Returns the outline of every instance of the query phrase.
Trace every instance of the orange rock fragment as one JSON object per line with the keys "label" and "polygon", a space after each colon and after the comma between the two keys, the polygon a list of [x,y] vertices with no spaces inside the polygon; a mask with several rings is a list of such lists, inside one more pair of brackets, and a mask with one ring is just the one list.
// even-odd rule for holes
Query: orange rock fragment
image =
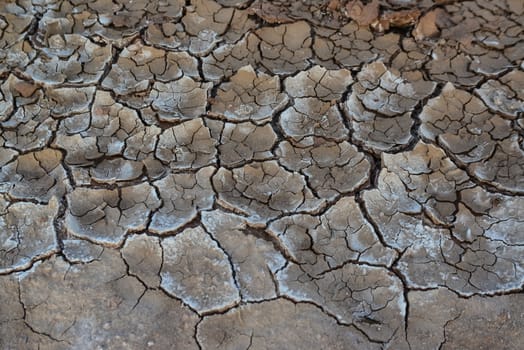
{"label": "orange rock fragment", "polygon": [[437,37],[440,33],[440,25],[447,18],[447,14],[442,8],[437,8],[427,13],[421,17],[413,32],[413,36],[414,36],[416,40],[422,40],[425,38],[430,38]]}
{"label": "orange rock fragment", "polygon": [[380,32],[387,31],[389,28],[394,27],[399,28],[408,27],[415,24],[420,16],[421,12],[417,8],[412,10],[404,10],[386,13],[382,15],[379,19],[375,21],[371,24],[374,29]]}
{"label": "orange rock fragment", "polygon": [[365,6],[360,0],[354,0],[346,3],[346,13],[348,17],[356,21],[359,25],[364,26],[369,25],[376,21],[379,16],[379,4],[378,0],[374,0]]}

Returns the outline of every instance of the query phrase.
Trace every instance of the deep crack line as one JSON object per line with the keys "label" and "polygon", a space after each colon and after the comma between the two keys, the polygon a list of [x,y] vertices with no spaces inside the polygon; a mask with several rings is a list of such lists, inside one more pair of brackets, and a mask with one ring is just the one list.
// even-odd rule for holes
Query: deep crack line
{"label": "deep crack line", "polygon": [[524,243],[522,239],[524,158],[521,115],[524,111],[524,78],[520,37],[524,13],[515,2],[483,0],[439,3],[395,4],[391,2],[363,1],[175,0],[168,2],[134,0],[133,4],[61,2],[59,6],[7,2],[0,4],[0,290],[0,348],[68,348],[72,347],[218,349],[241,348],[475,349],[483,347],[520,348],[524,341],[522,313],[524,280]]}

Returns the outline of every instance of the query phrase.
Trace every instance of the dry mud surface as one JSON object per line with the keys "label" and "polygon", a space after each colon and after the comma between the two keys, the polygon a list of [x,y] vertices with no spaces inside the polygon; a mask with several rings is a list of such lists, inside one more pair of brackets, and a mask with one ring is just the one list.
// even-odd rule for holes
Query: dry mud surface
{"label": "dry mud surface", "polygon": [[524,2],[520,0],[480,1],[397,0],[379,1],[119,0],[0,0],[0,349],[524,349]]}

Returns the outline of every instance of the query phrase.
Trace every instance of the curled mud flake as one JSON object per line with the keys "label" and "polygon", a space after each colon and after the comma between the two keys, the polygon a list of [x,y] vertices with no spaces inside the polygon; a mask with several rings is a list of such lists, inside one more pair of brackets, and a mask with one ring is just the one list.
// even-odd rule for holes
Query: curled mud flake
{"label": "curled mud flake", "polygon": [[[18,152],[8,148],[5,148],[3,144],[4,140],[0,137],[0,168],[2,168],[13,160],[18,156]],[[0,186],[0,187],[4,187],[2,186]]]}
{"label": "curled mud flake", "polygon": [[[445,6],[445,16],[439,16],[435,19],[440,31],[441,40],[437,43],[432,43],[426,40],[423,45],[429,45],[433,47],[431,60],[427,66],[430,78],[452,83],[459,86],[468,87],[475,86],[486,77],[495,78],[515,67],[517,62],[524,58],[524,52],[520,49],[522,40],[522,27],[517,24],[520,20],[507,15],[505,10],[501,10],[505,5],[495,6],[486,0],[481,3],[470,2],[454,6]],[[421,36],[416,30],[415,35]]]}
{"label": "curled mud flake", "polygon": [[431,78],[443,82],[451,82],[451,83],[467,87],[476,86],[482,79],[482,77],[468,70],[472,62],[471,58],[451,48],[444,48],[436,47],[432,53],[432,60],[427,65]]}
{"label": "curled mud flake", "polygon": [[457,218],[452,235],[460,240],[466,242],[472,242],[478,237],[483,236],[494,241],[500,241],[507,245],[513,246],[524,245],[524,237],[520,234],[524,223],[524,198],[517,196],[513,196],[491,193],[477,186],[472,188],[466,189],[460,192],[461,202],[457,214]]}
{"label": "curled mud flake", "polygon": [[390,266],[397,254],[392,250],[383,246],[374,232],[370,223],[366,221],[360,210],[358,205],[352,197],[344,197],[338,201],[323,214],[319,216],[308,215],[304,214],[291,216],[276,220],[270,224],[269,230],[289,252],[296,263],[300,265],[302,270],[312,276],[318,276],[330,270],[341,266],[350,261],[357,261],[365,263]]}
{"label": "curled mud flake", "polygon": [[282,12],[282,7],[266,2],[257,1],[249,7],[249,13],[258,17],[264,21],[271,24],[275,24],[292,23],[293,19],[286,14]]}
{"label": "curled mud flake", "polygon": [[524,189],[524,151],[519,145],[519,133],[512,125],[511,121],[489,111],[486,105],[478,98],[465,91],[457,89],[448,83],[439,96],[429,101],[422,111],[420,118],[422,122],[420,131],[422,135],[432,140],[437,141],[449,152],[454,159],[465,166],[470,174],[479,180],[501,189],[521,193]]}
{"label": "curled mud flake", "polygon": [[303,147],[296,147],[287,141],[280,143],[276,153],[279,158],[280,163],[288,169],[300,172],[306,176],[308,183],[315,192],[322,198],[332,200],[344,193],[348,193],[353,191],[368,181],[371,167],[369,160],[351,144],[346,141],[339,143],[317,139],[313,146]]}
{"label": "curled mud flake", "polygon": [[58,134],[54,143],[58,148],[68,150],[65,159],[65,163],[69,165],[75,165],[80,166],[92,164],[94,160],[103,156],[98,150],[96,137],[91,136],[83,137],[78,134],[68,136]]}
{"label": "curled mud flake", "polygon": [[511,63],[509,59],[505,57],[505,55],[498,52],[491,51],[482,55],[474,57],[474,58],[469,68],[474,72],[487,76],[492,77],[496,77],[502,74],[512,68],[514,68],[514,64]]}
{"label": "curled mud flake", "polygon": [[136,276],[150,288],[158,288],[160,285],[160,271],[162,264],[162,250],[159,238],[145,235],[130,235],[121,250],[122,256],[129,267],[129,274]]}
{"label": "curled mud flake", "polygon": [[189,173],[171,174],[162,179],[152,183],[158,190],[163,205],[153,214],[151,222],[148,229],[153,232],[160,234],[164,234],[178,229],[195,219],[200,211],[210,209],[214,203],[215,195],[211,183],[211,176],[215,172],[215,168],[211,167],[206,167],[195,173]]}
{"label": "curled mud flake", "polygon": [[[118,4],[120,5],[118,11],[111,16],[111,23],[115,27],[130,27],[140,28],[144,26],[144,23],[152,22],[156,22],[162,19],[165,20],[175,20],[181,18],[186,3],[182,0],[169,0],[167,1],[157,0],[146,2],[133,2],[132,4],[124,3]],[[99,13],[99,17],[112,12],[106,10],[113,4],[105,3],[104,5],[109,7],[99,7],[97,8],[107,13]],[[93,9],[96,9],[99,4],[93,4]]]}
{"label": "curled mud flake", "polygon": [[62,251],[64,255],[68,262],[75,263],[89,263],[93,261],[98,260],[104,251],[104,247],[101,246],[82,239],[76,239],[72,238],[62,240]]}
{"label": "curled mud flake", "polygon": [[206,111],[208,95],[208,91],[212,85],[211,83],[203,83],[197,82],[188,77],[184,76],[176,81],[168,83],[155,82],[147,100],[151,101],[151,105],[154,110],[158,111],[160,120],[170,122],[187,119],[192,119],[203,115]]}
{"label": "curled mud flake", "polygon": [[[363,197],[368,213],[377,226],[387,244],[404,252],[396,265],[404,276],[408,285],[417,288],[434,288],[438,286],[446,286],[461,295],[486,294],[517,288],[524,280],[522,262],[517,257],[522,256],[524,249],[516,233],[522,225],[520,209],[503,212],[499,209],[487,210],[495,203],[512,201],[511,197],[489,194],[474,185],[464,171],[459,169],[445,155],[438,147],[418,143],[413,151],[393,155],[383,154],[384,169],[380,173],[377,189],[365,191]],[[514,203],[520,208],[521,203]]]}
{"label": "curled mud flake", "polygon": [[46,100],[45,105],[49,108],[52,115],[56,117],[66,117],[89,112],[89,109],[95,95],[96,89],[95,87],[87,87],[81,88],[49,88],[45,90],[45,94]]}
{"label": "curled mud flake", "polygon": [[196,55],[206,55],[214,48],[221,39],[221,35],[224,34],[231,20],[235,10],[231,8],[222,8],[219,4],[214,1],[208,0],[193,0],[192,4],[181,21],[183,25],[179,33],[179,40],[183,43],[181,47]]}
{"label": "curled mud flake", "polygon": [[342,116],[336,105],[329,102],[324,102],[316,98],[296,98],[294,104],[285,110],[280,117],[279,124],[285,135],[293,139],[293,141],[302,145],[307,146],[312,145],[316,136],[335,141],[343,141],[348,138],[349,132],[343,123]]}
{"label": "curled mud flake", "polygon": [[202,223],[206,229],[219,243],[231,260],[240,291],[242,301],[260,301],[275,298],[277,293],[274,277],[275,272],[283,267],[286,261],[282,254],[276,250],[269,234],[263,230],[249,227],[243,217],[218,210],[202,212]]}
{"label": "curled mud flake", "polygon": [[284,348],[302,349],[310,347],[336,349],[356,348],[364,350],[372,350],[379,349],[380,345],[371,343],[360,333],[352,328],[341,325],[324,313],[316,306],[304,303],[296,303],[283,299],[278,299],[259,303],[246,304],[225,313],[205,317],[198,327],[196,337],[205,348],[222,349],[265,348],[271,348],[275,349]]}
{"label": "curled mud flake", "polygon": [[202,68],[205,78],[214,81],[220,81],[231,76],[241,68],[247,65],[261,66],[271,73],[276,74],[292,74],[308,67],[308,60],[312,55],[311,46],[312,42],[309,25],[305,22],[297,22],[273,27],[264,27],[246,35],[236,43],[223,45],[204,58]]}
{"label": "curled mud flake", "polygon": [[12,74],[9,74],[6,79],[0,80],[2,83],[0,86],[0,110],[2,113],[2,121],[14,112],[14,105],[21,106],[33,103],[42,98],[42,92],[39,85],[33,82],[23,80]]}
{"label": "curled mud flake", "polygon": [[31,103],[29,104],[20,106],[15,112],[8,116],[8,119],[4,121],[0,124],[0,134],[4,145],[21,152],[27,152],[41,149],[49,144],[57,127],[57,121],[51,117],[49,109],[43,107],[37,103]]}
{"label": "curled mud flake", "polygon": [[403,77],[406,77],[409,81],[411,77],[408,78],[407,75],[418,75],[414,80],[420,80],[423,75],[422,73],[427,62],[431,60],[431,48],[428,46],[421,45],[412,37],[408,36],[401,39],[400,44],[400,50],[390,60],[391,67],[401,72]]}
{"label": "curled mud flake", "polygon": [[445,226],[451,224],[455,219],[453,215],[457,208],[455,204],[459,196],[458,191],[465,188],[469,188],[473,186],[465,172],[457,168],[455,164],[447,157],[443,150],[435,146],[419,142],[412,151],[395,154],[384,153],[382,157],[383,163],[387,171],[400,179],[405,187],[409,197],[424,206],[425,213],[437,224]]}
{"label": "curled mud flake", "polygon": [[125,140],[126,145],[122,155],[127,159],[139,161],[143,161],[147,168],[148,161],[150,161],[153,156],[156,149],[158,136],[161,132],[161,129],[155,126],[147,126],[142,128],[139,124],[139,128]]}
{"label": "curled mud flake", "polygon": [[66,83],[81,85],[97,83],[101,77],[105,68],[109,63],[111,59],[111,45],[102,46],[92,42],[85,37],[77,34],[66,34],[64,35],[53,35],[48,38],[46,45],[40,49],[41,51],[35,60],[27,67],[26,74],[30,76],[35,80],[39,82],[51,85]]}
{"label": "curled mud flake", "polygon": [[436,84],[423,80],[421,76],[413,75],[413,81],[402,78],[397,70],[389,70],[381,61],[365,66],[357,75],[357,82],[353,86],[353,90],[344,106],[354,130],[353,137],[375,152],[388,151],[406,146],[411,140],[411,128],[414,122],[410,115],[417,104],[435,89]]}
{"label": "curled mud flake", "polygon": [[301,21],[296,23],[286,24],[274,27],[264,27],[255,31],[255,35],[260,38],[260,64],[274,74],[291,74],[298,71],[306,69],[309,65],[307,61],[312,55],[311,44],[312,46],[311,27],[305,22]]}
{"label": "curled mud flake", "polygon": [[0,101],[0,121],[2,129],[0,135],[5,141],[5,145],[24,152],[40,149],[49,144],[58,125],[57,119],[66,116],[80,114],[89,110],[89,105],[92,101],[95,89],[90,87],[86,88],[51,88],[41,89],[39,85],[10,75],[1,86]]}
{"label": "curled mud flake", "polygon": [[524,277],[524,75],[523,1],[387,0],[190,0],[112,1],[0,0],[0,349],[16,349],[255,349],[418,349],[521,348],[524,341],[520,306]]}
{"label": "curled mud flake", "polygon": [[229,170],[221,167],[213,177],[213,185],[218,194],[218,201],[221,205],[246,215],[249,221],[255,223],[264,223],[283,214],[298,212],[316,212],[324,206],[324,201],[316,197],[307,186],[306,182],[303,176],[296,173],[292,173],[279,166],[276,161],[267,161],[265,162],[254,162],[239,168]]}
{"label": "curled mud flake", "polygon": [[[20,80],[15,77],[11,75],[3,81],[0,87],[0,123],[8,119],[9,115],[13,113],[14,109],[15,97],[13,94],[16,90],[16,86],[19,84]],[[32,95],[36,89],[36,87],[30,92],[27,86],[24,83],[24,88],[23,90],[27,92],[23,96],[27,97]]]}
{"label": "curled mud flake", "polygon": [[61,163],[62,159],[62,154],[58,151],[50,149],[21,155],[13,161],[3,166],[0,170],[0,192],[7,193],[13,198],[20,200],[33,200],[46,203],[50,201],[53,197],[62,198],[69,189],[67,175]]}
{"label": "curled mud flake", "polygon": [[270,121],[274,116],[278,112],[284,108],[288,101],[286,94],[280,92],[281,88],[280,79],[276,76],[270,76],[263,73],[257,73],[250,65],[239,69],[237,73],[231,77],[229,82],[223,83],[219,85],[216,96],[211,103],[211,115],[222,116],[231,121],[251,121],[258,124]]}
{"label": "curled mud flake", "polygon": [[217,4],[218,3],[223,6],[230,7],[234,7],[243,8],[247,6],[251,1],[252,0],[217,0]]}
{"label": "curled mud flake", "polygon": [[473,186],[465,172],[457,168],[446,156],[442,150],[434,146],[419,142],[412,151],[403,153],[382,155],[385,168],[380,173],[377,188],[364,192],[363,197],[370,215],[377,225],[387,244],[400,250],[404,250],[412,244],[426,245],[426,249],[435,249],[435,243],[438,249],[438,235],[442,232],[425,225],[427,221],[431,221],[436,225],[443,227],[451,226],[454,222],[459,190]]}
{"label": "curled mud flake", "polygon": [[9,9],[5,7],[1,5],[0,11],[2,12],[2,18],[0,22],[0,31],[2,34],[0,43],[2,48],[4,48],[22,39],[30,28],[31,20],[30,14],[25,13],[14,10],[13,8]]}
{"label": "curled mud flake", "polygon": [[207,123],[214,138],[219,139],[218,154],[220,164],[226,167],[230,167],[242,165],[253,160],[265,160],[273,157],[272,149],[278,138],[270,124],[262,126],[256,125],[249,122],[241,123],[232,123],[210,120]]}
{"label": "curled mud flake", "polygon": [[219,47],[202,59],[202,70],[205,78],[210,81],[221,82],[223,78],[228,78],[235,74],[238,70],[247,65],[257,65],[261,58],[259,49],[259,45],[261,41],[256,35],[250,33],[234,44],[226,44]]}
{"label": "curled mud flake", "polygon": [[113,64],[109,73],[102,83],[103,87],[111,89],[118,95],[124,95],[148,90],[152,81],[167,82],[173,81],[180,78],[184,74],[194,77],[198,77],[197,60],[184,52],[169,52],[144,45],[140,42],[136,42],[126,47],[120,54],[117,62]]}
{"label": "curled mud flake", "polygon": [[134,180],[142,176],[144,166],[142,162],[128,160],[120,158],[113,159],[104,159],[89,171],[91,180],[101,183],[108,183],[110,184],[118,182]]}
{"label": "curled mud flake", "polygon": [[147,44],[164,49],[170,50],[177,49],[182,45],[177,35],[181,29],[181,25],[176,23],[170,22],[165,23],[152,23],[148,25],[145,31],[144,36],[144,40]]}
{"label": "curled mud flake", "polygon": [[201,314],[225,310],[234,306],[240,301],[239,292],[234,281],[232,267],[227,256],[214,240],[200,227],[187,229],[175,236],[166,238],[161,242],[163,253],[163,262],[161,270],[161,287],[167,292],[179,298],[185,303]]}
{"label": "curled mud flake", "polygon": [[54,197],[50,199],[48,205],[42,205],[24,202],[9,203],[8,198],[4,195],[0,194],[0,273],[4,274],[15,271],[29,268],[32,263],[38,259],[49,256],[58,251],[59,249],[53,222],[58,213],[58,200]]}
{"label": "curled mud flake", "polygon": [[197,169],[216,162],[216,147],[217,141],[211,136],[210,131],[204,124],[201,118],[187,121],[165,130],[159,137],[159,141],[155,153],[156,157],[164,163],[169,165],[173,169]]}
{"label": "curled mud flake", "polygon": [[379,0],[373,0],[365,5],[361,1],[357,0],[352,0],[347,3],[345,7],[345,12],[347,16],[351,19],[355,21],[361,26],[366,26],[371,24],[377,20],[379,16]]}
{"label": "curled mud flake", "polygon": [[328,70],[320,66],[315,66],[308,70],[298,73],[296,76],[287,78],[284,83],[286,93],[295,98],[315,97],[325,101],[337,101],[341,99],[343,94],[349,89],[353,82],[350,71],[345,69],[333,70]]}
{"label": "curled mud flake", "polygon": [[523,268],[522,259],[518,258],[523,256],[524,250],[521,246],[508,246],[503,243],[480,237],[469,244],[457,244],[449,237],[447,232],[441,232],[440,237],[436,236],[437,242],[437,250],[430,249],[414,245],[407,249],[398,264],[398,269],[406,277],[406,283],[414,288],[434,288],[438,286],[445,286],[463,296],[490,294],[520,288],[524,280],[521,272]]}
{"label": "curled mud flake", "polygon": [[209,0],[193,0],[191,6],[186,7],[185,14],[179,23],[174,22],[154,23],[149,24],[145,32],[145,40],[150,44],[158,47],[188,51],[191,55],[201,56],[208,55],[220,42],[231,43],[235,43],[246,33],[255,27],[255,21],[248,17],[247,11],[228,7],[222,7],[219,3]]}
{"label": "curled mud flake", "polygon": [[518,117],[519,113],[524,113],[524,72],[518,70],[514,70],[498,79],[499,80],[488,80],[479,88],[475,90],[476,93],[491,110],[504,115],[510,118]]}
{"label": "curled mud flake", "polygon": [[278,273],[277,277],[281,287],[281,293],[296,301],[306,301],[315,303],[336,317],[338,321],[344,324],[353,324],[370,338],[376,341],[383,342],[391,341],[395,337],[402,339],[404,331],[403,317],[405,312],[405,303],[402,284],[400,280],[384,268],[352,264],[346,264],[342,267],[330,270],[319,276],[311,277],[299,265],[291,264]]}
{"label": "curled mud flake", "polygon": [[376,61],[389,61],[393,55],[397,54],[400,50],[399,40],[400,36],[395,33],[389,33],[379,36],[370,31],[368,28],[360,27],[355,21],[336,29],[315,28],[316,34],[312,48],[315,55],[314,60],[317,64],[328,67],[331,69],[340,69],[340,66],[348,68],[360,69],[363,63],[370,63]]}
{"label": "curled mud flake", "polygon": [[325,0],[287,1],[257,0],[251,3],[248,9],[252,14],[260,18],[264,25],[270,24],[275,24],[292,23],[301,20],[306,21],[314,26],[323,27],[335,28],[339,27],[348,21],[348,17],[344,16],[343,9],[346,1],[338,0]]}
{"label": "curled mud flake", "polygon": [[114,190],[81,188],[77,188],[67,195],[68,205],[65,220],[65,225],[68,232],[74,236],[87,239],[96,243],[114,246],[120,246],[128,232],[145,230],[150,213],[160,207],[160,202],[152,186],[145,184],[141,184]]}
{"label": "curled mud flake", "polygon": [[62,2],[58,5],[35,5],[41,8],[37,9],[33,5],[33,10],[37,11],[41,17],[38,22],[37,30],[32,40],[38,46],[46,45],[48,38],[53,35],[78,34],[108,42],[117,47],[122,48],[129,44],[140,35],[140,31],[151,23],[176,21],[182,16],[185,0],[172,0],[166,1],[154,0],[146,2],[135,1],[131,4],[127,3],[95,2],[86,3],[80,2]]}
{"label": "curled mud flake", "polygon": [[37,86],[30,86],[22,81],[17,81],[14,86],[16,92],[14,101],[20,107],[9,116],[10,117],[1,124],[4,129],[1,136],[6,140],[6,145],[26,152],[32,150],[40,149],[49,144],[59,124],[58,119],[68,116],[79,116],[89,111],[90,103],[92,103],[95,88],[49,88],[42,91],[37,89],[29,98],[22,95],[28,93]]}
{"label": "curled mud flake", "polygon": [[236,43],[249,32],[253,31],[257,26],[257,24],[250,14],[248,10],[242,10],[236,9],[229,24],[229,26],[225,33],[222,35],[224,43]]}
{"label": "curled mud flake", "polygon": [[144,126],[136,111],[114,101],[109,92],[97,90],[90,114],[81,114],[64,119],[60,124],[55,140],[54,145],[66,151],[65,163],[72,165],[84,166],[92,164],[95,160],[103,156],[123,156],[132,160],[142,160],[153,153],[155,148],[157,136],[161,130],[155,126]]}
{"label": "curled mud flake", "polygon": [[26,13],[14,13],[6,9],[7,10],[0,10],[2,16],[0,19],[0,74],[8,73],[15,69],[25,67],[35,55],[34,49],[24,39],[31,27],[33,16]]}

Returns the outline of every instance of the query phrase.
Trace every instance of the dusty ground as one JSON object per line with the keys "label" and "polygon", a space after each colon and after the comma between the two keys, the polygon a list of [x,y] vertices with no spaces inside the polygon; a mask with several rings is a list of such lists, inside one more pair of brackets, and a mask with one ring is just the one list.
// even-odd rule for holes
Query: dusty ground
{"label": "dusty ground", "polygon": [[0,349],[524,349],[524,1],[520,0],[438,1],[426,0],[352,1],[124,0],[0,0]]}

